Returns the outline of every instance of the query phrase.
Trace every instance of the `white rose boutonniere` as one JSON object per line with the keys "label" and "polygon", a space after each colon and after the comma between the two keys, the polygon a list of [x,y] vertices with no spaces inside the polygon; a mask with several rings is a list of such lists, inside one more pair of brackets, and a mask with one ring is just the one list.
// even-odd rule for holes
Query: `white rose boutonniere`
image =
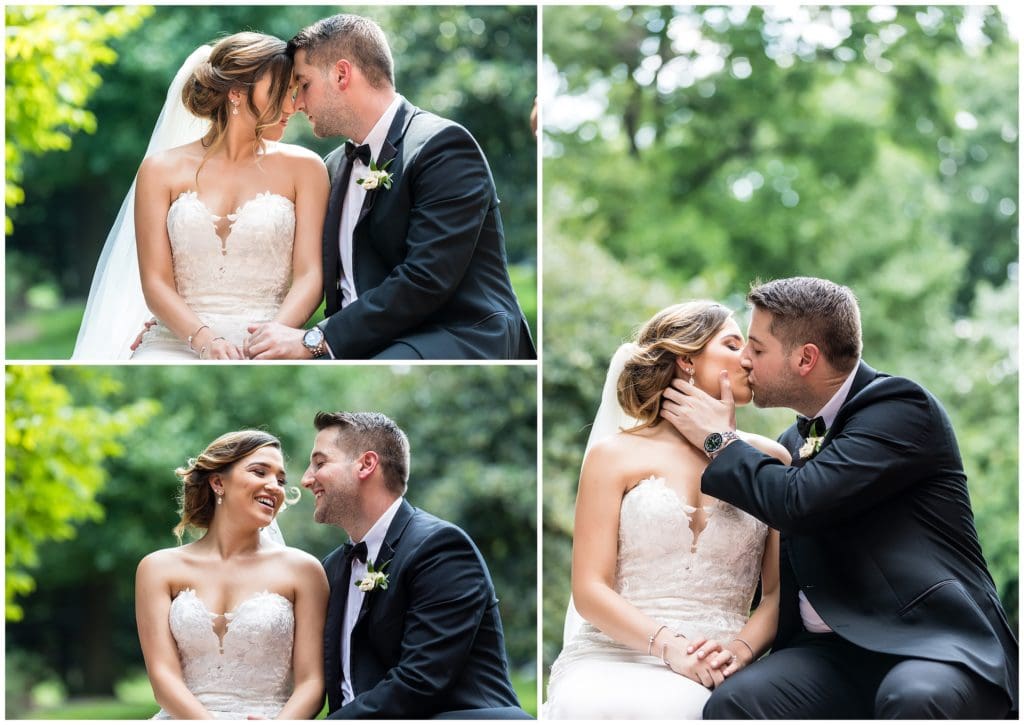
{"label": "white rose boutonniere", "polygon": [[370,161],[368,175],[362,178],[357,179],[355,182],[368,191],[382,187],[386,190],[390,189],[392,185],[392,174],[386,171],[387,167],[392,163],[393,159],[387,162],[381,167],[378,168],[373,160]]}
{"label": "white rose boutonniere", "polygon": [[386,562],[380,569],[375,569],[374,562],[367,562],[367,573],[365,577],[358,581],[355,585],[361,592],[370,592],[378,589],[383,590],[388,590],[388,575],[383,571],[390,562]]}
{"label": "white rose boutonniere", "polygon": [[811,458],[820,451],[826,432],[824,429],[819,433],[817,429],[817,423],[812,425],[808,435],[802,447],[798,450],[798,454],[801,460],[806,460]]}

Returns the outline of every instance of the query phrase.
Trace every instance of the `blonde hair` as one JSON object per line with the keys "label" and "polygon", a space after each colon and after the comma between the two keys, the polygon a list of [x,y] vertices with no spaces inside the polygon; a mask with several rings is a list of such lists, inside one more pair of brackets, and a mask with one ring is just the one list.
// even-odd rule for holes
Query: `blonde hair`
{"label": "blonde hair", "polygon": [[[237,462],[259,449],[269,446],[281,450],[280,440],[267,432],[256,430],[243,430],[226,433],[213,441],[195,458],[190,458],[185,466],[176,469],[175,474],[182,480],[182,488],[179,497],[179,507],[180,521],[172,531],[180,542],[186,529],[208,529],[213,519],[216,507],[210,479],[213,475],[226,472]],[[289,503],[295,503],[294,497]]]}
{"label": "blonde hair", "polygon": [[[203,139],[206,152],[196,172],[196,183],[198,187],[199,172],[208,158],[221,144],[225,136],[230,113],[228,95],[231,90],[240,87],[245,90],[248,109],[257,119],[254,153],[263,152],[263,131],[279,121],[290,83],[292,62],[287,52],[287,43],[273,36],[252,32],[241,32],[223,38],[212,48],[209,59],[199,64],[182,89],[182,102],[189,111],[197,116],[211,121],[211,128]],[[268,71],[271,75],[268,106],[261,112],[255,106],[252,95],[252,88]]]}
{"label": "blonde hair", "polygon": [[677,374],[676,361],[679,356],[699,354],[733,314],[731,310],[713,301],[697,300],[668,307],[655,314],[640,330],[636,336],[634,352],[626,362],[617,384],[617,395],[619,403],[625,413],[638,420],[638,424],[628,431],[636,431],[657,424],[663,391]]}

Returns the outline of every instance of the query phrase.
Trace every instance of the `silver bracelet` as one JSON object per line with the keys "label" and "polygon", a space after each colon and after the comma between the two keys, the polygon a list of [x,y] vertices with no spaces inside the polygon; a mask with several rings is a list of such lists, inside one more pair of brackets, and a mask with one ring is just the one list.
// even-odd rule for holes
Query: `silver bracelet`
{"label": "silver bracelet", "polygon": [[753,649],[750,644],[743,639],[739,637],[734,637],[732,641],[738,641],[744,645],[749,650],[751,654],[752,660],[757,659]]}
{"label": "silver bracelet", "polygon": [[189,335],[187,340],[189,349],[195,353],[195,350],[192,343],[197,334],[204,329],[209,329],[209,325],[204,324],[199,327],[190,335]]}
{"label": "silver bracelet", "polygon": [[649,638],[648,655],[653,657],[653,653],[652,651],[654,642],[659,634],[664,630],[668,628],[667,625],[662,624]]}

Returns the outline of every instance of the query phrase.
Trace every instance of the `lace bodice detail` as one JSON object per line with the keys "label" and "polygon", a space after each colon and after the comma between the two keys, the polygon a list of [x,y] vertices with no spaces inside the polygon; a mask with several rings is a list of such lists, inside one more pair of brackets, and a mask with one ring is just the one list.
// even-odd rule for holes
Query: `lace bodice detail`
{"label": "lace bodice detail", "polygon": [[[210,613],[193,590],[185,589],[172,600],[169,615],[170,628],[177,645],[186,686],[216,718],[244,718],[250,713],[275,718],[293,691],[292,656],[295,622],[292,602],[280,595],[270,592],[257,593],[241,602],[234,611],[223,614]],[[158,717],[166,717],[162,710]]]}
{"label": "lace bodice detail", "polygon": [[[246,336],[246,324],[273,319],[289,289],[292,277],[292,257],[295,229],[295,207],[291,199],[269,192],[262,193],[245,202],[224,220],[212,213],[194,191],[186,191],[179,195],[168,210],[167,223],[175,282],[179,294],[200,319],[236,345],[240,345]],[[159,325],[146,335],[142,350],[151,345],[181,343],[166,327]],[[218,235],[218,225],[225,236]]]}
{"label": "lace bodice detail", "polygon": [[[688,637],[699,633],[725,642],[731,639],[746,622],[759,577],[768,527],[748,514],[723,501],[715,501],[704,509],[706,525],[695,534],[690,521],[696,509],[683,503],[675,491],[666,485],[664,479],[653,477],[639,483],[623,496],[620,511],[615,588],[623,597],[657,621]],[[551,681],[554,686],[560,670],[580,658],[606,655],[626,661],[659,661],[622,646],[587,622],[567,644],[552,668]]]}

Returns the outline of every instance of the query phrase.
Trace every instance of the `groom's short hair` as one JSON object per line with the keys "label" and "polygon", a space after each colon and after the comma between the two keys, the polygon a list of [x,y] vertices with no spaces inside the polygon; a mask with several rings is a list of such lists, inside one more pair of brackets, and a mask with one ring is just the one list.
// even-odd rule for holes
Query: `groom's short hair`
{"label": "groom's short hair", "polygon": [[299,50],[305,50],[307,62],[322,68],[332,65],[342,57],[356,64],[373,88],[395,87],[393,56],[384,32],[376,22],[368,18],[351,14],[339,14],[320,20],[297,33],[288,43],[288,53],[291,58]]}
{"label": "groom's short hair", "polygon": [[406,493],[410,467],[410,448],[408,438],[395,422],[383,414],[374,412],[321,412],[316,413],[314,424],[318,432],[332,427],[337,429],[335,444],[342,450],[354,455],[372,450],[378,455],[382,472],[388,489],[400,496]]}
{"label": "groom's short hair", "polygon": [[849,288],[824,279],[809,277],[795,277],[754,284],[747,296],[748,304],[772,314],[771,334],[780,340],[787,352],[800,345],[814,343],[832,367],[841,372],[850,372],[860,359],[862,348],[860,313],[855,295]]}

